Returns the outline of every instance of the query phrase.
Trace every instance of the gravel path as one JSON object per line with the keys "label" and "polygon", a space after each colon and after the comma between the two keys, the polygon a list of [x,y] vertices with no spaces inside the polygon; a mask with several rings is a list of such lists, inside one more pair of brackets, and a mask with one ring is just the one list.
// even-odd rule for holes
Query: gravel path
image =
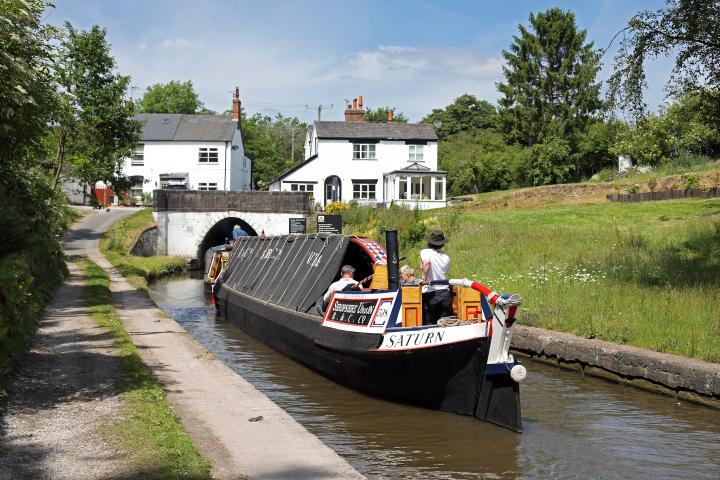
{"label": "gravel path", "polygon": [[[120,478],[126,474],[125,457],[102,438],[98,429],[113,420],[123,406],[118,380],[121,372],[120,361],[110,333],[99,327],[89,315],[83,297],[83,279],[81,267],[77,262],[83,254],[87,237],[98,238],[83,226],[87,219],[102,214],[96,214],[79,222],[65,237],[65,248],[72,256],[68,264],[69,274],[45,312],[32,342],[31,350],[25,355],[10,389],[11,395],[0,427],[3,434],[0,438],[0,480],[83,479],[103,479]],[[104,212],[99,223],[103,226],[130,212],[117,211],[111,215]]]}
{"label": "gravel path", "polygon": [[119,388],[115,381],[120,375],[120,362],[110,333],[101,328],[88,316],[82,296],[82,272],[77,264],[69,263],[70,275],[57,292],[55,299],[47,309],[33,342],[32,350],[27,354],[11,389],[12,394],[5,419],[5,435],[0,438],[0,480],[29,479],[106,479],[115,476],[123,468],[123,457],[104,441],[98,432],[98,427],[111,420],[123,406]]}

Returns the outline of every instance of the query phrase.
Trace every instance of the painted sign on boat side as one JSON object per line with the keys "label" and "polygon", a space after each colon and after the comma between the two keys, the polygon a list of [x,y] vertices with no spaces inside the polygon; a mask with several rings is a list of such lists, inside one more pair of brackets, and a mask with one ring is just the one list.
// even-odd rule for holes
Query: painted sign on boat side
{"label": "painted sign on boat side", "polygon": [[337,292],[334,296],[326,310],[322,326],[348,331],[379,334],[384,332],[393,313],[393,308],[398,292],[362,293]]}
{"label": "painted sign on boat side", "polygon": [[391,331],[386,332],[383,337],[383,341],[377,351],[393,351],[408,350],[433,347],[455,343],[486,337],[489,335],[489,322],[481,322],[467,325],[444,327],[433,326]]}

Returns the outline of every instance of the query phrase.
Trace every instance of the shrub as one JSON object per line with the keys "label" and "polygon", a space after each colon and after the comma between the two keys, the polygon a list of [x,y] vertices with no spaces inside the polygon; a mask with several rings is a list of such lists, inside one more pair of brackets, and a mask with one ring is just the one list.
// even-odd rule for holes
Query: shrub
{"label": "shrub", "polygon": [[640,185],[637,183],[630,185],[627,189],[627,193],[630,194],[634,194],[638,193],[640,189]]}
{"label": "shrub", "polygon": [[570,144],[565,140],[557,138],[552,138],[541,144],[535,145],[532,149],[532,154],[530,166],[530,176],[533,185],[544,185],[556,183],[562,183],[568,180],[574,168],[572,160]]}
{"label": "shrub", "polygon": [[651,178],[647,183],[650,192],[654,192],[657,186],[657,180],[653,178]]}
{"label": "shrub", "polygon": [[686,172],[681,174],[681,179],[683,183],[683,189],[696,189],[700,187],[700,183],[699,178],[696,174]]}
{"label": "shrub", "polygon": [[341,215],[345,213],[351,206],[341,201],[335,201],[330,203],[325,206],[324,213],[332,215]]}

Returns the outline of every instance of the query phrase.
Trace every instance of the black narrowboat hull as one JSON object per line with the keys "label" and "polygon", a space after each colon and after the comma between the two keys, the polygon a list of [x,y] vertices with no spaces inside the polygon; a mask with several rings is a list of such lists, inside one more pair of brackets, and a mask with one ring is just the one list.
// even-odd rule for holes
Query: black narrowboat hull
{"label": "black narrowboat hull", "polygon": [[279,352],[338,383],[374,396],[433,409],[467,415],[492,422],[519,432],[521,428],[519,393],[518,384],[511,379],[507,371],[486,373],[486,365],[491,338],[485,337],[434,347],[399,351],[377,351],[384,335],[350,332],[323,327],[321,318],[261,301],[222,285],[216,292],[216,303],[219,314],[246,332]]}

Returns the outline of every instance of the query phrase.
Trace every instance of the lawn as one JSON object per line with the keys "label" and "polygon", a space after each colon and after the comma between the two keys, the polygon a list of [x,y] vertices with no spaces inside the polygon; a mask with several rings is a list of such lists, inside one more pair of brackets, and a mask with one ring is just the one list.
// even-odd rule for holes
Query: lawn
{"label": "lawn", "polygon": [[[451,257],[451,276],[476,279],[502,292],[519,293],[524,299],[520,322],[524,324],[666,352],[720,363],[720,200],[680,200],[627,204],[584,204],[481,212],[464,210],[456,221],[447,218],[458,215],[456,209],[424,212],[421,221],[425,228],[454,225],[446,250]],[[411,266],[419,265],[420,242],[400,252]]]}

